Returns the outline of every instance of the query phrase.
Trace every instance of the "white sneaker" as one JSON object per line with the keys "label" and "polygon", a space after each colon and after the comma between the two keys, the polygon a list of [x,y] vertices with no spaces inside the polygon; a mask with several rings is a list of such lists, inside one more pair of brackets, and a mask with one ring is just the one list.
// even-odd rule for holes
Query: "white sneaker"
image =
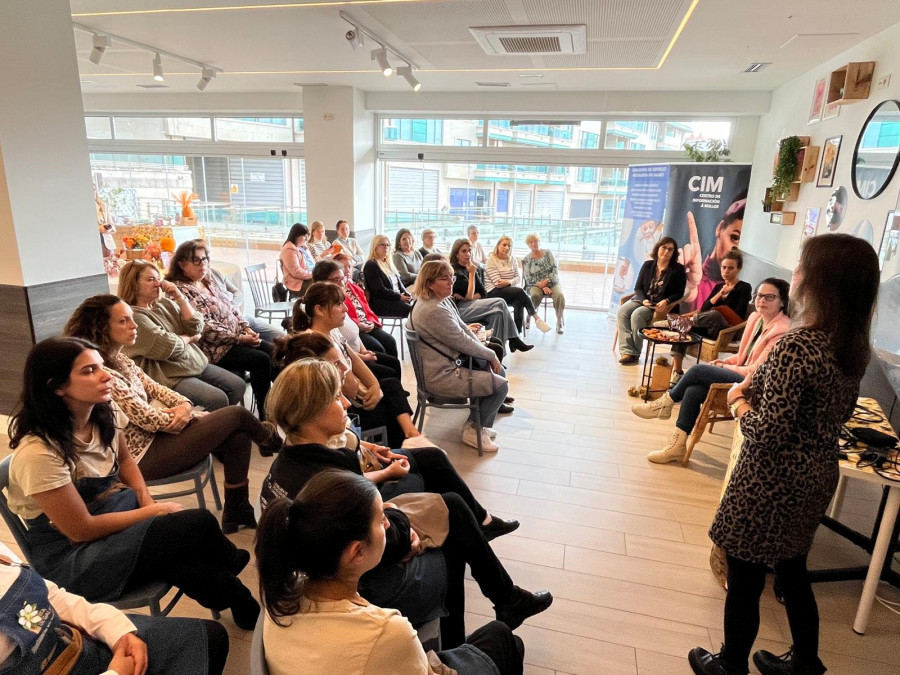
{"label": "white sneaker", "polygon": [[[478,449],[478,432],[472,424],[467,423],[462,432],[462,442],[467,445],[474,448]],[[481,431],[481,438],[482,450],[485,452],[495,452],[499,450],[499,446],[494,443],[483,428]]]}
{"label": "white sneaker", "polygon": [[541,332],[546,333],[550,331],[551,329],[550,325],[549,325],[539,317],[535,316],[535,324]]}
{"label": "white sneaker", "polygon": [[483,430],[488,434],[488,436],[492,439],[496,438],[497,434],[497,431],[492,428],[484,427],[483,426]]}
{"label": "white sneaker", "polygon": [[649,453],[647,459],[651,462],[661,464],[682,460],[686,451],[687,433],[677,428],[670,438],[667,444],[662,450]]}
{"label": "white sneaker", "polygon": [[644,419],[653,419],[657,418],[665,420],[671,417],[672,408],[675,404],[667,391],[659,398],[653,401],[639,404],[634,404],[631,409],[633,414]]}

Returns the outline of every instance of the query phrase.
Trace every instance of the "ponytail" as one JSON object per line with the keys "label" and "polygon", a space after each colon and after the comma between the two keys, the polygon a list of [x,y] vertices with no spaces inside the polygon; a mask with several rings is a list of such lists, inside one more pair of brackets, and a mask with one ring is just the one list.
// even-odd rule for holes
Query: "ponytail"
{"label": "ponytail", "polygon": [[263,513],[258,527],[255,545],[256,560],[259,577],[259,593],[272,620],[277,624],[283,626],[279,619],[298,613],[305,579],[295,571],[293,561],[295,557],[290,536],[290,512],[293,504],[289,499],[281,497],[271,501]]}

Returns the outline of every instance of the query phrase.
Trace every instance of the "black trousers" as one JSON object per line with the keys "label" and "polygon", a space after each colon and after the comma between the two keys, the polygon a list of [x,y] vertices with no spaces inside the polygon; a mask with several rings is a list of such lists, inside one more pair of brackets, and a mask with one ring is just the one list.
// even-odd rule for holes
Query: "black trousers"
{"label": "black trousers", "polygon": [[446,493],[442,495],[449,511],[449,533],[442,547],[447,567],[447,592],[445,598],[445,607],[449,615],[441,618],[441,631],[442,645],[448,649],[461,645],[465,639],[465,596],[464,579],[466,564],[470,566],[473,577],[480,587],[482,594],[496,605],[508,602],[513,592],[513,582],[482,533],[479,523],[463,499],[456,493]]}
{"label": "black trousers", "polygon": [[256,399],[259,419],[265,421],[265,401],[274,376],[271,358],[273,351],[273,344],[262,340],[258,347],[250,347],[243,345],[235,345],[214,365],[233,371],[249,371],[251,388]]}
{"label": "black trousers", "polygon": [[526,311],[529,316],[536,316],[536,311],[530,296],[525,290],[520,287],[514,286],[508,286],[501,288],[495,288],[487,293],[487,298],[502,298],[513,310],[513,317],[517,330],[521,333],[523,328],[524,314]]}
{"label": "black trousers", "polygon": [[[477,648],[490,658],[497,668],[501,675],[522,675],[525,649],[522,639],[512,633],[508,626],[502,622],[494,620],[477,629],[466,638],[465,642]],[[443,651],[437,654],[445,664],[452,666],[452,659]]]}
{"label": "black trousers", "polygon": [[486,510],[477,500],[464,480],[458,473],[445,452],[435,446],[425,448],[407,448],[396,451],[409,457],[411,470],[420,474],[424,482],[424,491],[438,494],[449,493],[454,493],[461,497],[472,512],[479,525],[484,522],[488,514]]}
{"label": "black trousers", "polygon": [[381,327],[376,327],[368,333],[360,333],[361,340],[368,350],[386,353],[396,358],[398,354],[397,346],[395,338]]}
{"label": "black trousers", "polygon": [[155,517],[146,531],[137,561],[126,586],[128,591],[152,581],[163,581],[177,587],[204,607],[220,611],[246,601],[251,593],[235,575],[239,550],[222,532],[216,519],[208,510],[193,509]]}
{"label": "black trousers", "polygon": [[[728,589],[726,598],[724,627],[725,641],[722,657],[727,664],[740,671],[746,671],[751,650],[759,629],[759,600],[764,588],[768,566],[762,563],[750,563],[728,555],[727,559],[728,565]],[[793,642],[793,660],[813,667],[818,664],[819,616],[816,602],[807,573],[807,556],[803,555],[774,564],[775,575],[783,594]]]}
{"label": "black trousers", "polygon": [[376,361],[367,361],[366,364],[380,382],[384,379],[389,378],[402,379],[401,363],[398,358],[394,357],[382,352],[376,352],[377,356]]}
{"label": "black trousers", "polygon": [[412,410],[407,399],[406,393],[398,379],[394,378],[379,380],[383,393],[383,397],[372,411],[353,405],[347,412],[359,416],[360,428],[364,430],[385,426],[387,430],[389,447],[398,448],[402,445],[405,435],[397,420],[397,416],[404,413],[412,415]]}

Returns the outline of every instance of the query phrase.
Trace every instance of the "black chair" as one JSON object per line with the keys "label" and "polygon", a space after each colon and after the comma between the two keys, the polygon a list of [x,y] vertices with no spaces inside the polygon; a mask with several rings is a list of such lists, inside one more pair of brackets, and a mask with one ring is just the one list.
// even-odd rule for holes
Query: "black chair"
{"label": "black chair", "polygon": [[422,343],[416,331],[404,324],[407,342],[409,347],[410,356],[416,378],[417,402],[413,420],[420,432],[423,428],[426,408],[430,407],[442,409],[466,409],[474,412],[475,424],[478,431],[478,455],[483,457],[480,410],[478,403],[478,397],[473,394],[472,358],[468,368],[469,396],[466,398],[449,398],[438,395],[430,391],[424,375],[424,364],[421,353]]}

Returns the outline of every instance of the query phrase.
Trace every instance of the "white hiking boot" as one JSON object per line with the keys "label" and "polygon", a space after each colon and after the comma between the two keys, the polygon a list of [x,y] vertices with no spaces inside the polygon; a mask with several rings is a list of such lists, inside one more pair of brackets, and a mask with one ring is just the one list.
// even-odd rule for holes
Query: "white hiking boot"
{"label": "white hiking boot", "polygon": [[631,409],[635,415],[644,419],[653,419],[658,418],[664,420],[669,419],[675,403],[667,391],[659,398],[653,401],[633,405]]}
{"label": "white hiking boot", "polygon": [[647,457],[650,462],[659,464],[663,464],[675,461],[682,461],[686,450],[687,433],[681,430],[676,428],[673,434],[670,438],[667,444],[662,450],[649,453]]}

